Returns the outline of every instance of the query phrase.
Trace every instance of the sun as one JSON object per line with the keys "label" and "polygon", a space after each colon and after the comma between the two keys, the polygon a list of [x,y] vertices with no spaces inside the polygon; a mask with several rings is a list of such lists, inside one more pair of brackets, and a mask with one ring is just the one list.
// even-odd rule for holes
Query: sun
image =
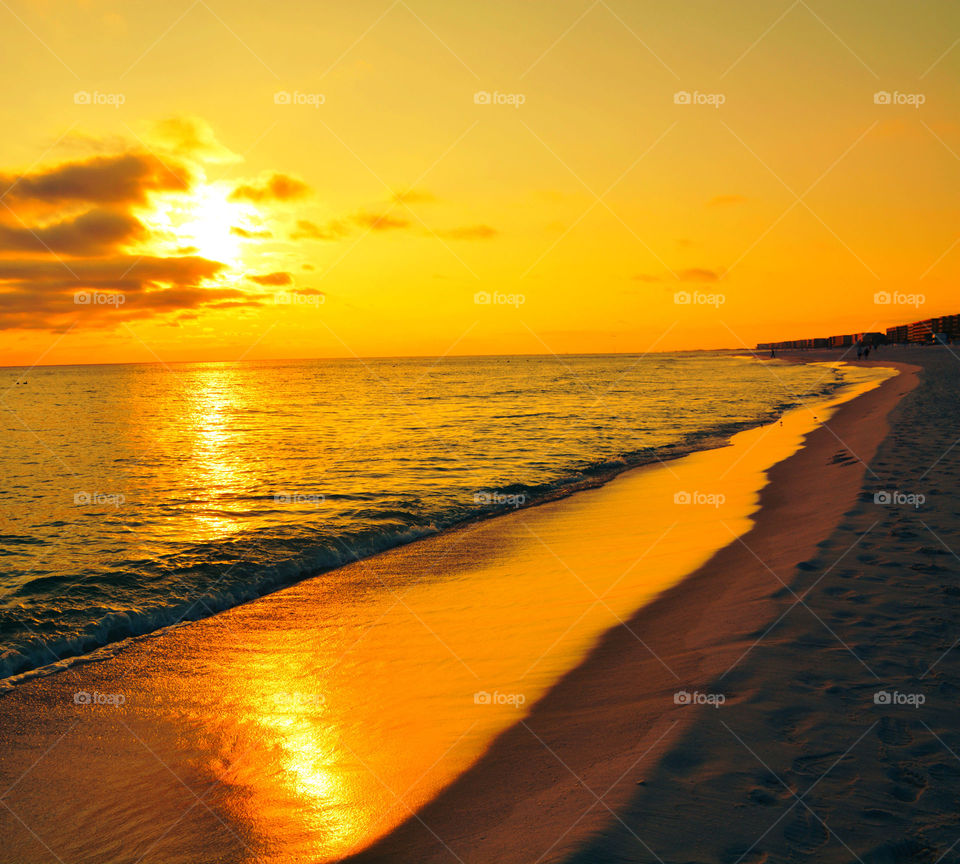
{"label": "sun", "polygon": [[164,254],[193,254],[231,266],[240,265],[245,240],[232,229],[251,215],[249,206],[229,200],[230,188],[219,184],[205,184],[197,187],[190,195],[157,202],[147,220],[156,240],[156,245],[162,246]]}

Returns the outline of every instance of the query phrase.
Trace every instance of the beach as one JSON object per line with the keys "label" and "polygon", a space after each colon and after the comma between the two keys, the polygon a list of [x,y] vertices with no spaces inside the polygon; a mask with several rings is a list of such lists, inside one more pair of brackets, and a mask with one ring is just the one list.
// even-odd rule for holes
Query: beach
{"label": "beach", "polygon": [[[735,435],[731,446],[632,471],[597,489],[486,520],[340,568],[337,580],[316,578],[193,623],[125,643],[56,673],[23,680],[1,698],[0,738],[5,742],[0,823],[15,861],[763,861],[779,841],[786,855],[851,856],[837,839],[852,820],[860,823],[856,841],[843,837],[860,854],[905,840],[896,832],[897,809],[878,798],[924,804],[922,779],[953,777],[943,752],[908,727],[925,717],[935,734],[950,736],[943,719],[902,705],[875,704],[871,694],[929,686],[906,680],[923,672],[890,609],[950,565],[947,489],[918,476],[944,452],[934,471],[954,470],[943,401],[950,397],[953,356],[939,351],[894,352],[851,369],[873,377],[833,404],[797,409],[782,420]],[[860,724],[861,745],[885,751],[860,789],[838,740]],[[874,503],[874,492],[926,495],[922,506]],[[951,621],[918,630],[945,651]],[[943,690],[950,654],[926,677]],[[924,836],[908,848],[940,849],[940,837]],[[831,792],[829,817],[810,813]],[[806,806],[792,797],[819,781]]]}

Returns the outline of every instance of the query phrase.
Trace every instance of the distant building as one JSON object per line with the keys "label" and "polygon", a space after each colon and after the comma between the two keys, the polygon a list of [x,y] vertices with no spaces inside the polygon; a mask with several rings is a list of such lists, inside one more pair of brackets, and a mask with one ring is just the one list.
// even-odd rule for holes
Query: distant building
{"label": "distant building", "polygon": [[887,341],[891,343],[904,343],[908,342],[908,337],[909,325],[905,324],[887,328],[886,335]]}
{"label": "distant building", "polygon": [[867,331],[851,334],[837,335],[826,338],[811,338],[758,343],[757,351],[784,350],[805,350],[817,348],[846,348],[858,344],[875,346],[886,343],[928,343],[932,342],[947,343],[960,339],[960,314],[932,318],[887,328],[886,333]]}
{"label": "distant building", "polygon": [[926,319],[926,320],[914,322],[908,325],[908,342],[913,343],[922,343],[932,341],[934,330],[932,324],[932,319]]}

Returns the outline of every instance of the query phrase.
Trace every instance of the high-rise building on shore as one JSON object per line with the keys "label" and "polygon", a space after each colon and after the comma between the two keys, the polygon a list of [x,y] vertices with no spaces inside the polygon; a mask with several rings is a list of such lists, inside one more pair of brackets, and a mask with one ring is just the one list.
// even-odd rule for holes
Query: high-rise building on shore
{"label": "high-rise building on shore", "polygon": [[857,345],[870,346],[887,343],[906,343],[923,344],[939,341],[951,342],[956,339],[960,339],[960,314],[935,317],[887,328],[886,333],[874,332],[864,332],[823,337],[759,343],[756,350],[803,350],[832,347],[847,348]]}

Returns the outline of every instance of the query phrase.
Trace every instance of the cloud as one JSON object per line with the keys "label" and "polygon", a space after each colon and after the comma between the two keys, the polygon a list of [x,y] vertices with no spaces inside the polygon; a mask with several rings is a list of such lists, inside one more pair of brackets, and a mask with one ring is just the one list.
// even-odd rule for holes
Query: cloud
{"label": "cloud", "polygon": [[262,203],[272,201],[289,201],[302,199],[310,194],[310,187],[302,180],[291,175],[274,172],[263,176],[258,180],[253,182],[240,184],[230,193],[229,200],[234,201],[248,201],[254,203]]}
{"label": "cloud", "polygon": [[272,231],[264,230],[250,230],[237,226],[232,226],[230,229],[230,233],[244,239],[268,239],[273,237]]}
{"label": "cloud", "polygon": [[252,275],[248,274],[246,278],[250,281],[262,286],[279,286],[292,284],[293,278],[289,272],[274,272],[269,274],[257,275]]}
{"label": "cloud", "polygon": [[349,232],[349,228],[342,220],[332,220],[324,226],[320,226],[313,222],[305,219],[301,219],[296,222],[296,227],[289,235],[291,240],[309,239],[330,241],[344,238]]}
{"label": "cloud", "polygon": [[177,116],[162,120],[155,124],[151,130],[150,139],[164,149],[205,162],[217,164],[229,164],[241,162],[243,158],[219,142],[209,124],[201,118],[194,116]]}
{"label": "cloud", "polygon": [[483,224],[471,226],[464,226],[447,230],[437,231],[438,235],[446,238],[462,240],[476,240],[489,239],[498,235],[499,233],[496,228]]}
{"label": "cloud", "polygon": [[677,271],[677,274],[681,281],[692,282],[714,282],[719,280],[723,275],[723,271],[705,268],[689,268]]}
{"label": "cloud", "polygon": [[409,220],[399,217],[391,216],[388,212],[378,214],[362,211],[352,216],[352,221],[356,224],[362,227],[377,231],[384,231],[409,228],[410,224]]}
{"label": "cloud", "polygon": [[68,288],[74,290],[103,288],[119,290],[138,291],[157,285],[195,286],[221,272],[225,265],[199,256],[167,257],[119,255],[112,257],[65,262],[52,259],[0,259],[0,291],[8,285],[32,287],[36,292]]}
{"label": "cloud", "polygon": [[[214,308],[225,301],[259,305],[264,295],[250,294],[237,288],[209,287],[204,283],[221,273],[224,264],[196,256],[172,257],[118,255],[110,257],[63,262],[50,259],[0,259],[0,329],[61,329],[71,320],[81,317],[88,326],[101,327],[116,325],[119,321],[152,316],[182,309]],[[87,302],[78,299],[77,294],[87,294]]]}
{"label": "cloud", "polygon": [[411,188],[404,190],[394,191],[392,201],[403,204],[424,203],[434,203],[437,199],[433,194],[425,190],[419,190]]}
{"label": "cloud", "polygon": [[724,276],[724,271],[706,268],[696,267],[677,270],[672,273],[659,274],[634,274],[630,278],[636,281],[651,283],[679,280],[685,282],[715,282]]}
{"label": "cloud", "polygon": [[734,205],[744,203],[748,200],[745,196],[737,194],[728,194],[724,195],[716,196],[707,202],[707,206],[719,206]]}
{"label": "cloud", "polygon": [[[110,328],[130,319],[153,318],[170,324],[190,320],[206,311],[256,308],[270,300],[272,286],[293,286],[292,274],[278,271],[251,275],[248,283],[229,284],[230,267],[203,255],[189,219],[194,207],[202,208],[206,200],[205,163],[238,161],[217,139],[208,125],[198,118],[175,118],[158,123],[149,138],[160,156],[140,150],[121,140],[80,137],[70,143],[72,155],[56,163],[22,172],[0,169],[0,192],[5,206],[0,209],[0,329],[51,330],[61,333],[79,321],[88,328]],[[230,199],[255,203],[296,200],[310,193],[307,184],[295,176],[273,172],[235,185]],[[273,234],[256,220],[219,226],[244,240],[269,239]],[[185,226],[185,234],[178,237],[179,226]]]}
{"label": "cloud", "polygon": [[0,194],[8,203],[29,205],[36,203],[50,205],[83,203],[87,204],[116,205],[145,204],[151,192],[184,192],[190,188],[192,176],[187,167],[179,163],[168,164],[149,154],[137,153],[125,153],[111,156],[98,156],[84,160],[68,162],[33,173],[17,175],[0,174]]}
{"label": "cloud", "polygon": [[71,219],[33,228],[0,224],[0,253],[9,252],[60,253],[75,256],[101,256],[122,246],[143,239],[148,232],[141,222],[129,213],[107,209],[93,209]]}

